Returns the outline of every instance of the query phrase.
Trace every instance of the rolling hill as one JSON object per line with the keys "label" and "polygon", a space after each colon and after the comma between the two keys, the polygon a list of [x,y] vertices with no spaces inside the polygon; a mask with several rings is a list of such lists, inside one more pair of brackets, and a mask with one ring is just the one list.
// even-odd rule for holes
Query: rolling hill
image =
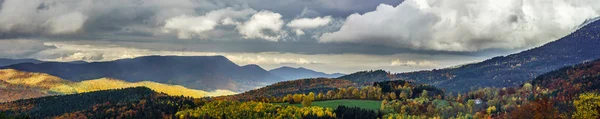
{"label": "rolling hill", "polygon": [[343,74],[337,73],[331,74],[327,74],[322,72],[318,72],[310,69],[308,69],[301,67],[297,68],[289,67],[283,66],[285,67],[282,67],[270,70],[268,71],[272,74],[280,77],[284,80],[293,80],[297,79],[314,78],[335,78],[345,75]]}
{"label": "rolling hill", "polygon": [[260,88],[252,90],[242,93],[234,95],[215,97],[215,99],[243,100],[255,100],[260,98],[279,97],[289,94],[296,94],[303,93],[301,94],[312,92],[316,93],[320,92],[325,93],[330,90],[335,90],[344,87],[344,88],[349,87],[358,86],[357,84],[351,81],[341,79],[319,78],[311,78],[307,79],[302,79],[287,81],[280,82]]}
{"label": "rolling hill", "polygon": [[120,79],[130,82],[151,81],[160,83],[180,85],[190,88],[212,91],[219,89],[238,91],[244,91],[279,81],[282,79],[273,75],[261,68],[257,66],[240,67],[223,56],[145,56],[131,59],[125,59],[103,62],[79,63],[49,62],[34,64],[36,63],[24,63],[6,66],[0,69],[15,69],[21,71],[46,73],[64,79],[72,81],[79,81],[102,78],[106,77]]}
{"label": "rolling hill", "polygon": [[155,91],[165,93],[169,95],[178,96],[180,95],[198,98],[206,96],[215,96],[235,94],[235,92],[224,90],[217,90],[212,92],[208,92],[200,90],[189,89],[182,86],[176,85],[163,84],[149,81],[136,82],[132,83],[116,79],[104,78],[74,82],[62,79],[58,77],[42,73],[23,72],[10,69],[4,69],[0,71],[0,92],[7,92],[5,93],[0,93],[2,96],[7,97],[0,100],[0,102],[4,102],[22,99],[34,98],[39,97],[53,95],[60,95],[67,94],[82,93],[102,90],[126,88],[131,87],[147,87]]}
{"label": "rolling hill", "polygon": [[600,58],[600,21],[596,21],[590,23],[585,26],[566,36],[557,40],[535,48],[511,55],[495,57],[478,63],[474,63],[458,67],[427,71],[421,71],[395,74],[394,78],[414,81],[418,83],[425,83],[434,85],[438,87],[443,88],[450,92],[464,92],[476,87],[507,87],[519,85],[540,75],[560,68],[565,66],[569,66]]}

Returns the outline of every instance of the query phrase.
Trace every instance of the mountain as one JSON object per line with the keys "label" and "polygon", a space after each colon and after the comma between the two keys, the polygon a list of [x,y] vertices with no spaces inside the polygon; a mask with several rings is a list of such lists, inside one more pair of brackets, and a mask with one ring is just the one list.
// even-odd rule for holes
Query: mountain
{"label": "mountain", "polygon": [[151,81],[160,83],[180,85],[190,88],[212,91],[219,89],[223,89],[235,91],[243,91],[251,89],[281,80],[282,79],[271,74],[259,67],[247,66],[249,67],[241,67],[222,56],[146,56],[130,59],[122,59],[113,61],[101,62],[79,63],[48,62],[36,64],[34,63],[23,63],[1,67],[1,69],[13,69],[21,71],[46,73],[55,76],[72,81],[79,81],[93,79],[97,79],[106,77],[120,79],[130,82]]}
{"label": "mountain", "polygon": [[129,88],[114,90],[106,90],[87,93],[76,94],[44,97],[32,99],[22,100],[6,103],[0,103],[0,112],[4,112],[13,116],[28,118],[173,118],[172,115],[186,107],[193,107],[197,106],[193,98],[178,97],[169,96],[155,92],[148,88],[144,87],[132,87],[134,88]]}
{"label": "mountain", "polygon": [[301,67],[297,68],[289,67],[286,66],[282,67],[270,70],[268,71],[272,74],[280,77],[284,80],[291,80],[309,78],[336,78],[344,75],[345,74],[336,73],[332,74],[328,74],[321,72],[319,72]]}
{"label": "mountain", "polygon": [[234,92],[225,90],[220,90],[212,92],[208,92],[200,90],[189,89],[182,86],[176,85],[163,84],[149,81],[136,82],[132,83],[116,79],[104,78],[75,82],[62,79],[58,77],[42,73],[23,72],[10,69],[0,70],[0,92],[0,96],[7,97],[7,98],[0,99],[0,102],[6,102],[20,99],[24,99],[40,97],[52,95],[59,95],[90,92],[102,90],[126,88],[131,87],[147,87],[155,91],[165,93],[174,96],[181,96],[179,95],[198,98],[206,96],[215,96],[235,94]]}
{"label": "mountain", "polygon": [[534,78],[542,74],[564,67],[600,58],[600,21],[596,21],[587,24],[587,25],[564,37],[552,42],[546,44],[542,46],[511,55],[495,57],[485,61],[466,65],[455,68],[450,68],[428,71],[421,71],[396,74],[394,78],[414,81],[420,83],[428,83],[452,92],[464,92],[476,87],[505,87],[516,86]]}
{"label": "mountain", "polygon": [[8,59],[0,58],[0,66],[5,66],[14,64],[25,63],[42,63],[43,61],[32,59]]}

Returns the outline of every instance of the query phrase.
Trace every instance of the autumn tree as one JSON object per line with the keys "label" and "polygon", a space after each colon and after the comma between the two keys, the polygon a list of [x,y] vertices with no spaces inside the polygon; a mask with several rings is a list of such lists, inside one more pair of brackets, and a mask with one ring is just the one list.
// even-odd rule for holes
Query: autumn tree
{"label": "autumn tree", "polygon": [[305,96],[304,97],[302,101],[302,105],[305,107],[307,107],[311,106],[313,101],[314,101],[315,94],[312,92],[310,92],[309,95]]}
{"label": "autumn tree", "polygon": [[399,96],[399,99],[404,100],[408,99],[408,94],[404,92],[401,92]]}
{"label": "autumn tree", "polygon": [[293,102],[296,103],[300,103],[301,102],[303,97],[304,97],[303,94],[294,94],[292,100],[293,98]]}
{"label": "autumn tree", "polygon": [[579,96],[579,99],[575,100],[574,101],[573,103],[576,109],[576,111],[573,115],[573,118],[580,119],[595,119],[600,118],[600,95],[596,93],[584,93]]}
{"label": "autumn tree", "polygon": [[323,99],[324,97],[323,93],[319,92],[317,96],[316,100],[325,100]]}
{"label": "autumn tree", "polygon": [[421,94],[421,97],[424,98],[429,98],[428,95],[428,94],[427,90],[423,90]]}

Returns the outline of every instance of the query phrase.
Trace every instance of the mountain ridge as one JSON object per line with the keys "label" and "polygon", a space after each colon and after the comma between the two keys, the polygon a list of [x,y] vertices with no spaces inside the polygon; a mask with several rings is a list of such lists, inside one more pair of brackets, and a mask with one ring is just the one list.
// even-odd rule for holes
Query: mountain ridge
{"label": "mountain ridge", "polygon": [[286,66],[282,66],[284,67],[281,67],[269,70],[269,72],[284,79],[283,81],[293,80],[297,79],[314,78],[336,78],[344,75],[340,73],[327,74],[327,73],[320,72],[302,67],[295,68]]}

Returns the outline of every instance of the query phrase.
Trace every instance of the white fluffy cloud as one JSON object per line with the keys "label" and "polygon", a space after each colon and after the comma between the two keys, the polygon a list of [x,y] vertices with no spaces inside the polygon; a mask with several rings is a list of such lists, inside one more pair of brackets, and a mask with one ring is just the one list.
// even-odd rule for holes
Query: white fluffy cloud
{"label": "white fluffy cloud", "polygon": [[395,7],[382,4],[375,11],[362,14],[354,14],[347,17],[346,21],[339,31],[323,34],[318,40],[323,43],[334,42],[343,42],[366,43],[423,50],[452,51],[478,51],[488,49],[515,49],[536,46],[559,38],[573,31],[585,20],[598,16],[600,12],[600,1],[594,0],[460,0],[456,1],[434,0],[407,0]]}
{"label": "white fluffy cloud", "polygon": [[236,20],[244,19],[253,14],[257,12],[252,9],[236,10],[229,8],[224,8],[226,9],[221,9],[208,12],[203,16],[197,16],[195,17],[184,15],[179,16],[168,19],[164,22],[166,22],[163,28],[167,33],[172,31],[177,32],[178,38],[183,39],[188,39],[194,36],[202,36],[202,33],[211,30],[215,29],[216,26],[221,25],[228,25],[235,24]]}
{"label": "white fluffy cloud", "polygon": [[398,59],[391,61],[390,65],[393,66],[400,66],[417,67],[435,67],[439,66],[439,65],[433,62],[425,60],[421,61],[403,61],[399,59]]}
{"label": "white fluffy cloud", "polygon": [[322,17],[310,18],[301,18],[295,19],[288,23],[286,26],[293,28],[302,29],[306,29],[315,28],[326,25],[331,22],[332,19],[331,16],[324,16],[326,17]]}
{"label": "white fluffy cloud", "polygon": [[[302,30],[307,29],[312,29],[327,25],[332,21],[332,17],[330,16],[326,16],[324,17],[308,18],[298,18],[293,20],[289,22],[286,26],[294,29],[295,34],[298,36],[304,35],[306,33]],[[302,14],[304,14],[305,9]]]}
{"label": "white fluffy cloud", "polygon": [[284,25],[284,21],[281,19],[282,17],[280,14],[269,11],[260,11],[252,16],[249,20],[238,26],[237,28],[244,38],[249,39],[253,39],[258,38],[267,40],[272,41],[277,41],[286,34],[283,30],[282,32],[282,26]]}

